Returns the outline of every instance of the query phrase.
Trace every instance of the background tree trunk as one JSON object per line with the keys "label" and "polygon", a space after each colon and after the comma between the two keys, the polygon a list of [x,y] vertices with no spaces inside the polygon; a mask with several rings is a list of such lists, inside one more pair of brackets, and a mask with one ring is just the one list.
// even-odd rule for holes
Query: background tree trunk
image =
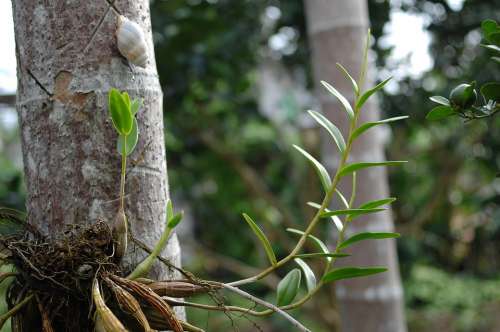
{"label": "background tree trunk", "polygon": [[[18,83],[17,106],[21,127],[24,164],[28,194],[27,205],[29,222],[37,226],[47,234],[55,234],[71,224],[90,225],[98,219],[111,220],[118,208],[120,161],[116,148],[116,135],[108,115],[107,95],[111,86],[126,91],[133,97],[144,98],[143,108],[138,113],[140,136],[137,148],[130,158],[139,160],[136,165],[129,164],[126,188],[126,211],[134,236],[153,246],[159,238],[165,224],[165,209],[168,190],[163,129],[162,94],[157,75],[151,31],[148,0],[121,0],[57,1],[13,0],[18,69]],[[149,48],[149,61],[145,69],[131,65],[118,54],[115,35],[118,12],[138,23],[144,30]],[[164,253],[175,264],[180,264],[180,253],[177,237],[173,235]],[[129,269],[146,255],[131,244],[124,265]],[[157,265],[152,273],[158,278],[168,278],[174,274]]]}
{"label": "background tree trunk", "polygon": [[[403,308],[403,297],[396,250],[394,241],[366,241],[352,247],[351,251],[353,255],[348,259],[339,260],[339,264],[364,266],[381,265],[389,268],[388,272],[375,276],[356,279],[336,283],[336,292],[341,320],[341,330],[347,332],[352,331],[361,332],[365,331],[396,332],[406,331]],[[368,19],[367,4],[365,0],[306,0],[305,3],[309,37],[312,47],[315,81],[324,80],[330,82],[342,93],[352,101],[353,93],[350,84],[336,68],[335,63],[339,62],[345,66],[354,77],[358,77],[362,59],[363,49],[369,24]],[[371,200],[388,197],[388,190],[386,170],[382,168],[374,168],[359,172],[358,181],[357,204]],[[375,127],[361,137],[354,145],[351,161],[384,161],[383,142],[383,128]],[[348,226],[348,235],[362,231],[393,231],[393,223],[390,211],[360,218]],[[347,134],[348,124],[347,118],[337,100],[318,84],[317,92],[325,115],[340,127],[344,134]],[[363,109],[361,121],[373,121],[379,118],[379,112],[375,98],[372,97]],[[323,159],[330,170],[334,168],[338,160],[333,143],[328,141],[323,150]],[[347,195],[350,184],[344,183],[341,188]],[[372,82],[369,78],[366,86],[371,86]]]}

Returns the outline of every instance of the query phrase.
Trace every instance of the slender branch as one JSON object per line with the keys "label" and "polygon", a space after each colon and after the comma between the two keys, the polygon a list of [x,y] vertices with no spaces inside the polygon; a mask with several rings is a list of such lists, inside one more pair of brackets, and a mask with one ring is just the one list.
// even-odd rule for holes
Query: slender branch
{"label": "slender branch", "polygon": [[125,188],[126,165],[127,156],[126,155],[126,138],[123,140],[124,144],[122,153],[121,166],[121,174],[120,195],[120,207],[121,211],[124,211]]}
{"label": "slender branch", "polygon": [[278,307],[261,299],[250,294],[236,287],[232,286],[228,284],[220,283],[213,283],[216,285],[231,291],[258,304],[259,304],[279,314],[288,320],[294,326],[301,331],[306,332],[312,332],[308,329],[290,315]]}

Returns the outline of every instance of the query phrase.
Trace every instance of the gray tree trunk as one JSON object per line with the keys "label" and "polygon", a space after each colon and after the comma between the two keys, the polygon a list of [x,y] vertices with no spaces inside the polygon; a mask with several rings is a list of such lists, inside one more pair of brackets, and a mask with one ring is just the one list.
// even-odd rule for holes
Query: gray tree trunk
{"label": "gray tree trunk", "polygon": [[[364,241],[351,248],[352,257],[338,261],[340,265],[368,266],[379,265],[388,267],[390,271],[374,276],[355,279],[336,283],[336,294],[339,306],[342,331],[398,332],[406,331],[403,307],[403,295],[399,272],[395,242],[391,240]],[[358,77],[361,64],[364,45],[369,24],[366,0],[305,0],[309,39],[312,46],[314,75],[316,81],[323,80],[328,81],[352,101],[354,96],[350,84],[336,68],[335,62],[343,64],[354,77]],[[358,183],[357,204],[371,200],[389,197],[386,171],[380,167],[358,172]],[[383,128],[375,127],[363,135],[354,145],[351,161],[384,161],[384,151]],[[358,219],[348,226],[348,235],[363,231],[392,231],[394,227],[390,212],[371,215]],[[346,134],[348,129],[348,121],[342,108],[334,97],[318,84],[317,91],[322,107],[323,113]],[[373,121],[379,119],[379,111],[375,98],[372,98],[363,109],[361,121]],[[333,169],[338,161],[338,157],[335,153],[334,143],[328,141],[323,150],[323,158],[329,169]],[[343,192],[350,194],[347,189],[350,184],[342,183]],[[369,79],[366,86],[371,86],[373,81]]]}
{"label": "gray tree trunk", "polygon": [[[148,0],[124,0],[108,1],[104,0],[60,1],[12,0],[13,5],[18,67],[18,82],[17,105],[21,128],[24,165],[28,195],[27,204],[29,222],[37,226],[47,234],[56,234],[69,224],[89,225],[100,219],[111,220],[118,208],[120,161],[116,148],[116,135],[108,115],[107,92],[113,87],[126,91],[133,97],[144,98],[143,106],[137,115],[140,131],[139,144],[130,159],[140,159],[136,165],[130,165],[126,185],[126,210],[133,235],[151,246],[155,244],[165,226],[165,209],[168,191],[162,112],[162,92],[159,84],[153,48]],[[145,69],[130,65],[118,53],[115,34],[118,12],[143,27],[149,48],[149,61]],[[164,253],[175,264],[180,265],[180,250],[176,235],[173,235]],[[124,265],[129,269],[146,255],[131,244]],[[171,278],[173,273],[157,265],[152,274],[158,278]]]}

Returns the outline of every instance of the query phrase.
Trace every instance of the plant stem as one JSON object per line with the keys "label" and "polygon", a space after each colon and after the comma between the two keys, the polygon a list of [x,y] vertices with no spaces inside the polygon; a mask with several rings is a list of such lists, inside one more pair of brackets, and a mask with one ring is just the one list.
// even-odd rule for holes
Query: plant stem
{"label": "plant stem", "polygon": [[[296,245],[292,251],[287,256],[280,260],[273,266],[268,267],[260,273],[254,276],[227,284],[227,285],[236,286],[252,283],[257,281],[265,277],[294,258],[294,257],[302,248],[307,238],[312,232],[321,218],[321,216],[330,203],[336,188],[341,178],[340,172],[347,162],[348,157],[351,150],[354,139],[352,134],[356,128],[359,117],[360,110],[355,106],[355,114],[350,123],[348,141],[334,177],[332,181],[330,189],[326,193],[321,205]],[[356,96],[356,104],[358,98]]]}
{"label": "plant stem", "polygon": [[126,155],[126,137],[124,140],[124,146],[122,154],[121,165],[121,175],[120,196],[120,210],[124,212],[124,207],[125,187],[126,165],[127,156]]}

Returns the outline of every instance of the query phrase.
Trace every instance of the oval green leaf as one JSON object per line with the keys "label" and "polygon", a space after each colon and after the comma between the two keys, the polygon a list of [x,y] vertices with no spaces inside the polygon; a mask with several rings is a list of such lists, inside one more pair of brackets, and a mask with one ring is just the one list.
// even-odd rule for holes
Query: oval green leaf
{"label": "oval green leaf", "polygon": [[318,161],[306,151],[296,145],[292,145],[309,160],[315,169],[319,177],[325,192],[329,192],[331,185],[331,179],[325,167]]}
{"label": "oval green leaf", "polygon": [[352,137],[354,140],[367,130],[375,126],[384,124],[409,118],[409,116],[398,116],[400,117],[395,117],[378,121],[372,122],[368,122],[364,123],[361,125],[353,132]]}
{"label": "oval green leaf", "polygon": [[279,283],[277,289],[277,306],[284,306],[289,304],[293,301],[297,294],[300,286],[301,277],[301,273],[299,269],[292,269]]}
{"label": "oval green leaf", "polygon": [[387,166],[391,166],[400,165],[404,163],[407,163],[407,161],[386,161],[384,162],[364,162],[349,164],[343,167],[339,174],[340,177],[344,176],[358,170],[372,167]]}
{"label": "oval green leaf", "polygon": [[118,152],[122,155],[125,153],[126,157],[132,153],[136,146],[138,141],[139,133],[137,121],[134,117],[133,123],[132,130],[127,136],[120,134],[118,138],[117,145]]}
{"label": "oval green leaf", "polygon": [[171,229],[175,228],[182,220],[183,216],[183,212],[182,212],[175,214],[173,217],[168,220],[167,227]]}
{"label": "oval green leaf", "polygon": [[109,104],[109,112],[110,112],[113,124],[118,133],[122,135],[127,135],[131,132],[133,124],[133,119],[132,115],[130,111],[130,104],[128,104],[126,98],[118,90],[114,88],[110,90],[108,98]]}
{"label": "oval green leaf", "polygon": [[270,262],[273,266],[277,264],[277,260],[274,252],[270,243],[268,239],[260,228],[247,214],[243,213],[243,216],[246,221],[252,230],[258,238],[263,246],[266,253]]}
{"label": "oval green leaf", "polygon": [[338,91],[332,86],[328,83],[324,81],[321,81],[321,84],[333,95],[338,99],[344,108],[350,119],[354,119],[354,112],[348,100]]}
{"label": "oval green leaf", "polygon": [[396,238],[400,237],[400,233],[384,232],[364,232],[360,233],[357,233],[341,243],[338,248],[343,249],[357,242],[370,239],[379,239]]}
{"label": "oval green leaf", "polygon": [[330,282],[338,280],[367,276],[387,271],[387,268],[383,267],[346,267],[342,268],[334,269],[330,271],[322,278],[323,282]]}
{"label": "oval green leaf", "polygon": [[137,113],[139,109],[142,105],[143,101],[143,99],[135,99],[131,102],[131,106],[130,108],[132,116],[135,116]]}
{"label": "oval green leaf", "polygon": [[390,77],[385,80],[381,82],[371,89],[365,92],[359,99],[356,105],[356,107],[358,110],[362,108],[366,101],[376,92],[383,88],[392,78],[393,77]]}
{"label": "oval green leaf", "polygon": [[434,108],[426,115],[426,119],[429,120],[433,121],[440,120],[442,119],[456,114],[452,107],[446,106],[438,106]]}
{"label": "oval green leaf", "polygon": [[334,140],[338,148],[341,153],[344,153],[346,146],[345,140],[344,139],[339,129],[325,117],[321,114],[317,112],[313,111],[308,111],[311,116],[322,126],[327,130]]}

